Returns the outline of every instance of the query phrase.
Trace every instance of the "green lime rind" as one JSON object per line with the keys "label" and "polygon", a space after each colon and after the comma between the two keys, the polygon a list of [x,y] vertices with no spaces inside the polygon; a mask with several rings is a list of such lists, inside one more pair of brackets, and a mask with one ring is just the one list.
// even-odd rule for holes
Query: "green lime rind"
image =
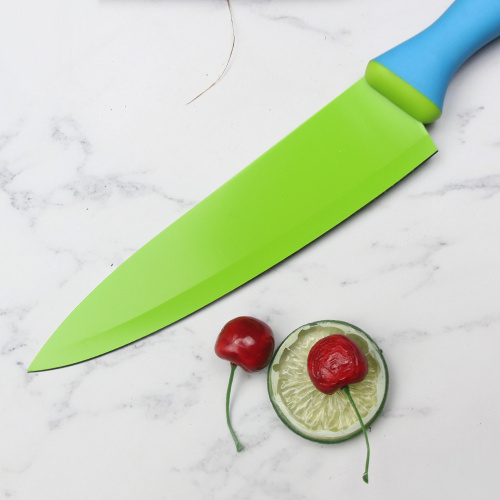
{"label": "green lime rind", "polygon": [[321,338],[334,334],[343,334],[356,341],[367,357],[369,364],[369,371],[365,380],[357,384],[351,384],[350,388],[366,427],[372,425],[383,409],[387,397],[389,382],[388,368],[381,350],[369,335],[354,325],[341,321],[326,320],[310,323],[299,327],[284,340],[275,352],[268,368],[268,391],[271,402],[278,416],[287,427],[295,433],[311,441],[330,444],[346,441],[362,433],[361,425],[343,390],[329,396],[322,393],[313,386],[307,373],[307,355],[311,347]]}

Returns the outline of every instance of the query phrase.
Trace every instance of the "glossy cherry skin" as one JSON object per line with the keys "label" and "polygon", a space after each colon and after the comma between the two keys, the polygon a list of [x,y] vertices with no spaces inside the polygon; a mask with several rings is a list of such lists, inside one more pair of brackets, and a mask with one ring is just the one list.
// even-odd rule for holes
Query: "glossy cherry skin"
{"label": "glossy cherry skin", "polygon": [[273,333],[270,327],[262,321],[252,317],[242,316],[229,321],[222,329],[217,339],[215,346],[215,353],[221,358],[231,362],[231,364],[239,366],[244,370],[248,372],[253,372],[261,370],[267,366],[273,354],[275,345]]}
{"label": "glossy cherry skin", "polygon": [[320,391],[326,394],[332,394],[337,390],[347,385],[360,382],[365,378],[368,372],[368,362],[366,357],[357,344],[344,335],[331,335],[317,342],[311,349],[308,356],[307,366],[309,375],[314,386]]}

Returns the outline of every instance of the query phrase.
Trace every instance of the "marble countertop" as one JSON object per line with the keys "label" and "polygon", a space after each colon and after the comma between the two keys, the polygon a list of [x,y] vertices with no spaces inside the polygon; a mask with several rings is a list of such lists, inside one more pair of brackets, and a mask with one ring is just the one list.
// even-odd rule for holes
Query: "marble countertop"
{"label": "marble countertop", "polygon": [[[497,486],[499,455],[500,373],[497,368],[500,345],[500,99],[500,41],[489,45],[459,71],[448,90],[443,117],[429,128],[440,152],[413,174],[353,218],[269,272],[199,312],[140,342],[85,363],[50,372],[27,374],[27,367],[54,329],[93,288],[133,252],[358,79],[369,60],[426,27],[448,7],[450,0],[231,1],[237,44],[223,79],[192,104],[186,103],[211,84],[224,68],[233,38],[226,0],[73,0],[24,1],[0,3],[0,471],[0,498],[21,500],[100,499],[395,499],[491,498]],[[333,447],[309,442],[290,432],[277,417],[267,397],[266,373],[236,373],[231,410],[234,425],[246,450],[237,455],[226,427],[224,401],[230,366],[215,356],[212,348],[221,326],[238,315],[253,315],[270,323],[278,343],[299,325],[322,319],[339,319],[358,325],[376,339],[385,354],[392,379],[386,408],[371,430],[370,486],[361,481],[366,450],[362,437]]]}

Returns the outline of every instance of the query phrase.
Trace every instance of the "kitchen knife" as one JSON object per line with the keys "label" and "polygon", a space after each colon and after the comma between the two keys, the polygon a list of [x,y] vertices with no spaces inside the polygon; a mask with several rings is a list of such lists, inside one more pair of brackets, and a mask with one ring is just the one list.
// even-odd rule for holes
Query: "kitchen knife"
{"label": "kitchen knife", "polygon": [[228,293],[294,253],[347,218],[391,187],[437,151],[423,124],[433,122],[440,116],[446,89],[454,73],[473,53],[500,35],[500,0],[456,0],[436,22],[424,31],[369,63],[364,77],[242,171],[180,218],[134,254],[89,294],[50,337],[29,367],[29,371],[45,370],[81,362],[128,344],[175,322]]}

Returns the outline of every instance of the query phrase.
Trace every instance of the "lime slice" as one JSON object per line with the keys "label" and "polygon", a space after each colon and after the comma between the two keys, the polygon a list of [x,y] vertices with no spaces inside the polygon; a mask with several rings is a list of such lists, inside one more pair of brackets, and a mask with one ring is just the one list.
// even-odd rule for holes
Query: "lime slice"
{"label": "lime slice", "polygon": [[361,426],[354,410],[343,390],[339,390],[329,396],[317,390],[311,382],[307,369],[307,358],[310,350],[316,342],[329,335],[342,334],[356,342],[367,357],[369,368],[366,378],[361,382],[349,385],[350,392],[366,427],[370,426],[380,413],[385,403],[389,379],[387,367],[381,351],[375,343],[365,332],[350,324],[338,321],[321,321],[302,326],[290,334],[277,349],[270,363],[268,373],[268,391],[273,406],[281,420],[293,431],[305,438],[322,443],[334,443],[347,440],[361,433]]}

